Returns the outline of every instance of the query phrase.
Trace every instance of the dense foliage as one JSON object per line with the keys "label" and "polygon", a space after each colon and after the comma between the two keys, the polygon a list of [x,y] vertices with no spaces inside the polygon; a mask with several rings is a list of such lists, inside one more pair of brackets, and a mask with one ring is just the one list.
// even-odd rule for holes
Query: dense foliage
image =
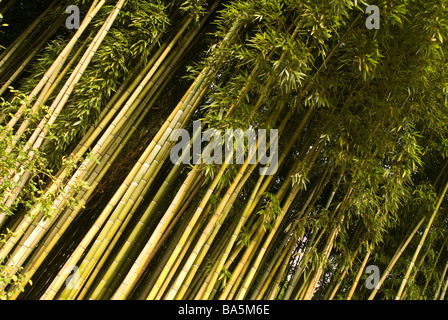
{"label": "dense foliage", "polygon": [[[380,12],[380,29],[367,28],[366,1],[271,0],[229,1],[159,0],[36,1],[43,9],[31,8],[26,28],[12,27],[0,57],[1,130],[0,135],[0,286],[3,298],[22,299],[445,299],[448,285],[447,221],[448,84],[446,40],[448,36],[448,2],[411,0],[374,1]],[[278,166],[273,175],[262,175],[260,159],[250,161],[248,146],[244,163],[196,163],[194,152],[179,155],[186,161],[174,164],[169,155],[176,141],[171,133],[183,128],[197,138],[192,122],[200,120],[204,130],[252,130],[272,144],[273,136],[263,137],[258,129],[278,129]],[[78,5],[82,17],[79,29],[66,29],[67,5]],[[27,1],[14,1],[0,8],[5,19]],[[1,27],[5,33],[17,20]],[[369,273],[373,265],[380,274]]]}

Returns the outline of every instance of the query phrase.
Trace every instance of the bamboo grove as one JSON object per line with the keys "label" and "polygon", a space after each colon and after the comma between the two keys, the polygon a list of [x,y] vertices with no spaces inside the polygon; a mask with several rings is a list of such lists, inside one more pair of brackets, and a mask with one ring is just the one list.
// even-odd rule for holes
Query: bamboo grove
{"label": "bamboo grove", "polygon": [[[447,71],[448,1],[416,0],[376,1],[380,14],[380,29],[366,28],[365,1],[271,0],[170,0],[55,0],[39,2],[41,10],[15,35],[10,30],[20,22],[7,19],[18,15],[19,1],[0,2],[4,40],[0,54],[1,135],[0,196],[0,290],[2,299],[270,299],[447,299],[448,276],[447,225],[448,153],[448,75]],[[246,147],[244,163],[191,163],[191,158],[199,155],[182,151],[179,163],[169,157],[176,143],[171,134],[180,128],[189,131],[194,141],[193,121],[200,121],[205,129],[278,129],[278,161],[274,175],[260,175],[260,158],[253,162]],[[67,29],[67,6],[80,7],[80,28]],[[376,266],[380,273],[374,288],[368,286],[369,266]]]}

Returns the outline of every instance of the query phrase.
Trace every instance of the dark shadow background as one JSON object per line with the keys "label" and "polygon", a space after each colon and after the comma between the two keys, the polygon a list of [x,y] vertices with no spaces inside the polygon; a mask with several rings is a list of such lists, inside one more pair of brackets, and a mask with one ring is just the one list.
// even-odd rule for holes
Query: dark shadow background
{"label": "dark shadow background", "polygon": [[[3,17],[1,24],[5,23],[9,25],[7,26],[0,27],[0,45],[6,47],[22,32],[50,5],[53,0],[5,0],[0,2],[0,13],[2,13]],[[9,9],[5,12],[4,11],[8,5]],[[13,5],[9,6],[10,2]]]}

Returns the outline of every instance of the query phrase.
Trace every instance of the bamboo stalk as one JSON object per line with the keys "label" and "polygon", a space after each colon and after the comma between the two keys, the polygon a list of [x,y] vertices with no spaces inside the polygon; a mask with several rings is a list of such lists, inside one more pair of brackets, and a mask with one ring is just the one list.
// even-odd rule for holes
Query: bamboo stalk
{"label": "bamboo stalk", "polygon": [[263,286],[260,288],[257,287],[251,295],[251,299],[261,300],[265,295],[268,291],[269,286],[271,286],[271,292],[268,297],[273,294],[272,298],[268,299],[269,300],[273,299],[276,294],[279,287],[276,284],[277,281],[274,280],[274,276],[278,277],[278,278],[282,277],[294,252],[294,246],[295,242],[291,239],[284,250],[278,252],[281,256],[277,259],[273,257],[270,264],[267,268],[266,273],[265,271],[266,279],[264,276],[258,283]]}
{"label": "bamboo stalk", "polygon": [[428,222],[423,233],[419,243],[415,251],[406,273],[403,279],[395,299],[400,300],[402,294],[414,265],[420,251],[423,246],[430,229],[439,209],[446,194],[448,190],[448,184],[447,182],[436,205],[435,209]]}
{"label": "bamboo stalk", "polygon": [[403,243],[399,246],[396,252],[393,257],[389,263],[378,284],[372,291],[369,297],[368,296],[368,300],[372,300],[373,299],[380,288],[384,281],[391,271],[393,267],[408,245],[420,227],[423,223],[425,219],[425,217],[423,217],[417,224],[414,228],[413,230]]}
{"label": "bamboo stalk", "polygon": [[[109,137],[110,138],[110,134],[112,134],[121,128],[119,124],[110,126],[106,132],[100,140],[92,151],[95,157],[101,150],[101,147],[105,148],[109,145],[103,141]],[[89,167],[90,169],[93,162],[91,159],[86,159],[79,169],[75,174],[65,188],[66,192],[70,189],[73,183],[74,183],[85,174],[85,172]],[[55,189],[58,188],[59,183],[64,178],[68,171],[64,171],[62,175],[57,180],[54,184],[50,187],[49,192],[54,192]],[[115,122],[116,124],[127,112],[133,112],[129,108],[125,108],[125,110],[121,110],[120,114],[116,117]],[[74,159],[78,159],[81,154],[87,150],[87,146],[84,146],[84,149],[81,148],[80,153],[79,151]],[[63,193],[61,198],[55,205],[56,209],[61,202],[65,197]],[[26,223],[22,228],[27,228],[27,226],[30,222],[28,219],[23,222]],[[107,122],[111,116],[112,118],[113,112],[109,114],[109,118],[104,119],[103,123]],[[91,137],[86,144],[90,144],[93,140],[93,137]],[[110,144],[111,139],[108,140]],[[124,124],[123,120],[121,123]],[[99,133],[98,129],[96,132]]]}
{"label": "bamboo stalk", "polygon": [[[62,65],[67,58],[68,55],[91,21],[105,3],[105,0],[101,0],[101,2],[97,4],[94,2],[90,8],[85,18],[82,22],[79,28],[75,34],[67,45],[55,60],[52,65],[47,71],[42,78],[38,84],[29,95],[27,101],[29,102],[35,97],[36,97],[41,90],[47,82],[52,76],[55,71],[60,69]],[[8,122],[8,126],[12,128],[17,122],[23,114],[24,106],[21,106],[12,119]]]}
{"label": "bamboo stalk", "polygon": [[[442,300],[441,296],[440,296],[439,295],[443,282],[445,278],[445,276],[448,270],[448,259],[443,270],[443,272],[440,279],[438,286],[434,295],[433,300],[436,300],[440,297],[440,301],[441,300]],[[445,291],[446,289],[446,284],[445,286]],[[446,282],[448,282],[447,280]]]}
{"label": "bamboo stalk", "polygon": [[[202,93],[195,93],[195,90],[191,91],[190,89],[186,94],[183,99],[178,105],[177,109],[174,110],[172,114],[173,116],[173,124],[175,124],[177,120],[176,119],[175,114],[178,116],[182,114],[181,118],[190,115],[197,105],[199,101],[197,94],[201,96],[206,92],[202,90]],[[143,226],[145,225],[147,220],[158,201],[157,198],[162,195],[158,195],[155,199],[150,205],[145,212],[140,220],[141,224],[138,228],[134,229],[132,234],[129,236],[132,238],[138,238]],[[180,110],[181,106],[184,106],[188,104],[192,93],[195,97],[196,95],[195,101],[196,100],[195,104],[191,110],[187,113],[179,113],[178,110]],[[120,256],[124,257],[127,249],[127,245],[132,243],[132,240],[128,240],[118,254]],[[115,261],[112,269],[109,269],[108,273],[113,272],[118,265],[118,261]],[[195,82],[191,87],[191,89],[196,88],[202,82]],[[176,166],[176,170],[172,171],[169,175],[174,175],[179,168],[179,166]],[[93,297],[96,297],[96,294],[99,294],[100,286],[94,293]],[[156,231],[156,237],[161,236],[162,231]],[[169,145],[164,143],[165,150],[168,150]],[[165,133],[163,140],[166,141],[167,136]],[[103,282],[102,282],[102,286],[108,284]],[[181,157],[185,157],[187,155],[186,153]],[[168,126],[169,122],[164,123]],[[167,225],[164,223],[162,227]],[[168,183],[164,184],[168,186]]]}
{"label": "bamboo stalk", "polygon": [[[25,219],[23,222],[23,226],[21,226],[19,230],[26,230],[27,227],[31,224],[32,220],[30,219]],[[105,26],[111,24],[118,13],[119,8],[117,8],[109,17],[114,18],[109,21],[109,24],[105,24]],[[46,219],[46,221],[42,221],[41,224],[41,228],[45,230],[45,226],[49,221],[49,219]],[[6,246],[1,250],[3,255],[7,253],[8,251],[3,251],[5,247],[9,250],[11,249],[11,246]],[[52,192],[57,188],[57,185],[52,185],[54,186],[50,187],[49,191]],[[55,202],[54,207],[57,208],[60,206],[61,202],[60,200],[59,202]],[[72,181],[77,181],[78,177],[74,177],[73,176]],[[121,5],[120,7],[124,4],[124,0],[121,1]],[[38,206],[38,208],[36,208],[37,213],[38,212],[40,211]],[[31,150],[30,155],[34,154],[33,150],[32,152]],[[62,179],[60,178],[56,181],[61,181]],[[34,241],[34,239],[30,239],[29,241]],[[69,189],[68,185],[65,190]],[[34,138],[29,139],[32,141],[33,139]],[[64,197],[63,195],[61,201]],[[94,45],[91,49],[93,49]],[[42,138],[42,136],[39,137]]]}
{"label": "bamboo stalk", "polygon": [[347,297],[347,300],[351,300],[357,285],[364,271],[366,265],[370,256],[372,248],[370,246],[361,265],[357,274],[355,278],[355,280],[351,288]]}

